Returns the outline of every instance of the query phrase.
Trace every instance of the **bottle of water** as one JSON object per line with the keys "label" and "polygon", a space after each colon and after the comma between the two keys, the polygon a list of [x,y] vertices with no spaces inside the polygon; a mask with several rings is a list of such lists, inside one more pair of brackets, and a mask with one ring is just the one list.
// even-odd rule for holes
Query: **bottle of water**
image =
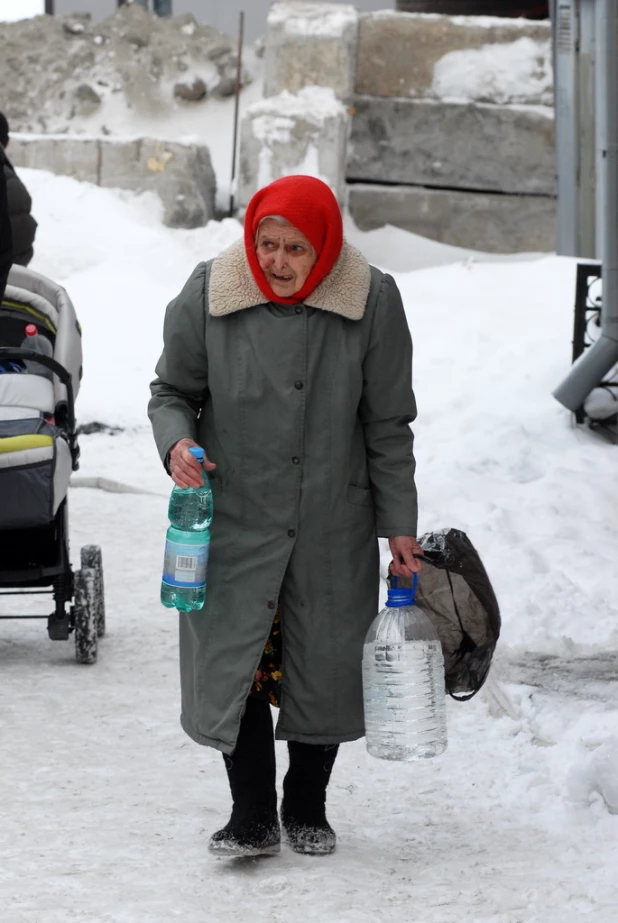
{"label": "bottle of water", "polygon": [[372,623],[365,639],[363,657],[363,685],[367,750],[372,756],[388,760],[409,761],[429,758],[441,754],[447,746],[444,662],[440,640],[430,620],[415,604],[417,577],[415,573],[412,588],[398,588],[397,578],[393,578],[393,588],[389,589],[387,604]]}
{"label": "bottle of water", "polygon": [[[210,528],[213,512],[212,492],[208,478],[203,475],[203,485],[198,489],[174,487],[170,497],[168,515],[171,524],[167,531],[161,592],[161,601],[164,606],[182,611],[200,610],[205,602],[206,578],[210,541]],[[202,464],[204,459],[204,449],[191,446],[190,453]]]}
{"label": "bottle of water", "polygon": [[[25,328],[25,337],[21,344],[21,348],[25,349],[29,349],[49,357],[53,357],[54,347],[48,338],[38,333],[37,328],[35,324],[28,324]],[[38,362],[31,360],[26,360],[26,371],[31,374],[39,375],[53,381],[53,373],[50,369]]]}

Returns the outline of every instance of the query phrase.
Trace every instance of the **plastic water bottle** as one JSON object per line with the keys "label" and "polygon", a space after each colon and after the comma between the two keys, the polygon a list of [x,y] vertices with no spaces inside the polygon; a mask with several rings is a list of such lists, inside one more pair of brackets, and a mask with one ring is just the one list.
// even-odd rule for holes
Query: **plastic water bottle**
{"label": "plastic water bottle", "polygon": [[[21,344],[21,348],[29,349],[49,357],[53,357],[54,347],[48,338],[38,333],[37,328],[35,324],[28,324],[25,328],[26,335]],[[26,371],[31,374],[35,374],[53,380],[53,372],[45,366],[35,361],[26,360]]]}
{"label": "plastic water bottle", "polygon": [[417,577],[415,573],[412,588],[398,588],[397,578],[393,578],[393,588],[389,589],[387,604],[372,623],[365,639],[363,657],[363,684],[367,751],[380,759],[406,761],[420,760],[440,755],[447,747],[444,662],[440,640],[431,621],[415,604]]}
{"label": "plastic water bottle", "polygon": [[[212,492],[208,478],[203,475],[204,484],[198,489],[174,487],[170,497],[168,515],[171,524],[167,531],[161,591],[161,601],[164,606],[182,611],[200,610],[205,603],[206,577],[210,543],[210,528],[213,512]],[[204,459],[204,449],[192,446],[189,451],[202,464]]]}

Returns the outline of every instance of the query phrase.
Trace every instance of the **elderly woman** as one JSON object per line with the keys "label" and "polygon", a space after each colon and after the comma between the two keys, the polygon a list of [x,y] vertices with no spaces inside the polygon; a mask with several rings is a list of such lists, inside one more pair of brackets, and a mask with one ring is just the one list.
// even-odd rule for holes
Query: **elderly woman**
{"label": "elderly woman", "polygon": [[417,413],[411,383],[411,341],[398,288],[391,277],[370,266],[356,249],[344,242],[340,209],[328,186],[313,177],[291,175],[256,193],[246,211],[244,238],[215,259],[199,265],[165,313],[164,350],[156,369],[149,411],[159,452],[176,485],[199,487],[204,473],[188,449],[198,443],[208,452],[204,464],[213,488],[214,507],[206,602],[203,611],[180,615],[181,725],[194,741],[223,751],[234,806],[229,824],[211,837],[210,850],[221,855],[242,856],[276,853],[280,846],[271,704],[280,706],[275,738],[288,741],[289,767],[282,786],[281,824],[294,851],[321,855],[335,850],[335,835],[325,815],[326,790],[340,744],[364,736],[361,672],[363,638],[378,609],[379,569],[378,536],[388,538],[393,557],[392,573],[408,577],[420,568],[416,538],[417,507],[410,425]]}

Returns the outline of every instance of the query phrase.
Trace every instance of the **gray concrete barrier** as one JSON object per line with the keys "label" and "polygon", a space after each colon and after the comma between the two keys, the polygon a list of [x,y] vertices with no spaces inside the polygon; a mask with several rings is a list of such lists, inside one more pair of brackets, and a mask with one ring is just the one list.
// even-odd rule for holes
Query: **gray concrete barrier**
{"label": "gray concrete barrier", "polygon": [[[501,103],[552,104],[551,28],[548,22],[533,22],[523,19],[482,18],[476,17],[405,14],[386,10],[361,15],[360,19],[355,87],[356,93],[382,97],[434,98],[438,95],[440,70],[450,60],[459,65],[465,76],[464,63],[478,72],[485,67],[488,79],[480,90],[480,99]],[[519,79],[509,80],[509,71],[518,64],[524,69]],[[506,74],[497,73],[495,65],[502,60],[506,65]]]}
{"label": "gray concrete barrier", "polygon": [[158,194],[164,207],[164,221],[168,226],[190,228],[204,225],[215,216],[216,181],[207,146],[186,145],[153,139],[85,138],[61,135],[44,136],[11,134],[10,155],[14,165],[45,170],[61,175],[69,176],[104,187],[127,189],[137,192],[151,191]]}
{"label": "gray concrete barrier", "polygon": [[286,0],[272,4],[267,23],[266,60],[264,96],[273,96],[285,90],[295,93],[308,86],[330,87],[338,98],[347,99],[352,95],[354,88],[359,13],[353,5]]}
{"label": "gray concrete barrier", "polygon": [[520,252],[552,252],[555,248],[556,199],[543,196],[507,195],[428,189],[420,187],[353,184],[348,187],[348,206],[351,217],[360,229],[367,231],[389,224],[444,243],[489,252],[503,253]]}
{"label": "gray concrete barrier", "polygon": [[521,194],[556,195],[556,180],[553,110],[546,107],[504,106],[450,103],[421,100],[360,97],[355,99],[346,179]]}

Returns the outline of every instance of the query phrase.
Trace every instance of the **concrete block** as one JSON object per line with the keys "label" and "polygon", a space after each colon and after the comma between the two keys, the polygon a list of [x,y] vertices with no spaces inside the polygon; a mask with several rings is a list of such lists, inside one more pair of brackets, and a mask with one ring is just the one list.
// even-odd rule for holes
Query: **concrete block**
{"label": "concrete block", "polygon": [[152,191],[158,194],[164,206],[164,221],[167,226],[191,228],[205,225],[215,215],[215,202],[216,182],[208,149],[197,145],[185,145],[148,139],[139,139],[131,141],[101,141],[101,160],[100,185],[134,190],[139,192]]}
{"label": "concrete block", "polygon": [[349,118],[345,106],[336,99],[332,90],[320,87],[304,88],[296,96],[286,92],[253,104],[247,111],[241,123],[238,200],[240,207],[245,207],[256,190],[285,175],[300,174],[316,176],[327,183],[342,203],[344,198],[346,159],[346,146]]}
{"label": "concrete block", "polygon": [[15,166],[44,170],[95,184],[99,184],[99,145],[97,139],[73,139],[63,135],[55,136],[42,136],[11,133],[9,155]]}
{"label": "concrete block", "polygon": [[556,199],[550,197],[505,195],[430,189],[415,187],[355,184],[348,187],[348,209],[355,223],[361,230],[369,231],[388,224],[451,245],[488,252],[502,253],[525,252],[551,252],[555,250]]}
{"label": "concrete block", "polygon": [[288,0],[288,2],[275,2],[268,15],[265,60],[264,96],[274,96],[286,90],[294,94],[308,86],[331,87],[338,98],[347,99],[353,94],[358,26],[358,13],[352,5]]}
{"label": "concrete block", "polygon": [[164,206],[164,221],[168,226],[191,228],[204,225],[215,216],[216,180],[207,148],[199,145],[185,145],[149,139],[84,138],[73,136],[12,135],[10,152],[14,165],[46,170],[106,187],[127,189],[137,192],[152,191],[158,194]]}
{"label": "concrete block", "polygon": [[553,81],[551,51],[551,28],[549,22],[493,17],[427,15],[382,11],[361,15],[355,89],[357,93],[384,97],[425,98],[457,98],[484,102],[552,105]]}
{"label": "concrete block", "polygon": [[553,110],[548,107],[498,106],[365,97],[357,97],[355,101],[346,178],[361,181],[371,181],[523,194],[556,195],[556,182]]}

